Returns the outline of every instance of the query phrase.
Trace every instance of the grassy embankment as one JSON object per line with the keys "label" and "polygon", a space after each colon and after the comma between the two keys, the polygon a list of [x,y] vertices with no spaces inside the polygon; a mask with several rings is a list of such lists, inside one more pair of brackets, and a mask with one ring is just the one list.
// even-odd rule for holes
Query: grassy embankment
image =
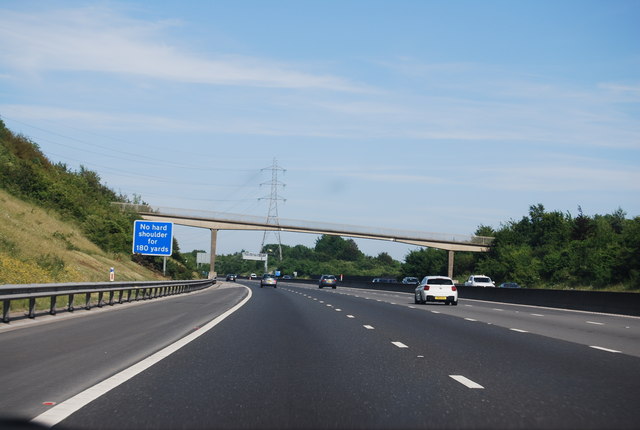
{"label": "grassy embankment", "polygon": [[[23,201],[0,189],[0,284],[50,283],[55,282],[92,282],[109,281],[109,268],[114,267],[117,280],[130,280],[134,281],[163,279],[160,275],[133,262],[129,255],[105,252],[84,236],[79,228],[71,223],[61,221],[54,211],[45,209]],[[26,309],[27,300],[12,302],[12,311]],[[38,305],[39,309],[48,307],[48,299],[42,299]],[[66,306],[65,298],[60,297],[59,306]],[[78,305],[84,301],[84,297],[77,297]]]}

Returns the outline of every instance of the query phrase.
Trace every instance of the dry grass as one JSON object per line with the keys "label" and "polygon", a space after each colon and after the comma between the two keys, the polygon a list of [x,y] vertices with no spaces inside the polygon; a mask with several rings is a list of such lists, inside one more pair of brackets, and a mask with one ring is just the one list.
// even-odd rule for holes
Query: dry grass
{"label": "dry grass", "polygon": [[57,282],[96,282],[109,280],[109,271],[112,266],[115,270],[117,280],[159,280],[163,277],[130,261],[130,254],[107,254],[85,237],[77,226],[61,221],[53,211],[48,211],[13,197],[4,190],[0,189],[0,284],[44,283]]}

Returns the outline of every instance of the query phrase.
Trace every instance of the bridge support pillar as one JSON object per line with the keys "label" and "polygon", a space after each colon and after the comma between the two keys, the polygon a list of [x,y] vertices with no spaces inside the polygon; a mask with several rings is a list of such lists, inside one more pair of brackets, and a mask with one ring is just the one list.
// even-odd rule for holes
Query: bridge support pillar
{"label": "bridge support pillar", "polygon": [[209,279],[214,279],[217,275],[215,267],[216,251],[217,241],[217,237],[218,229],[211,229],[211,235],[210,258],[210,264]]}
{"label": "bridge support pillar", "polygon": [[453,250],[449,250],[448,253],[448,277],[452,279],[453,279],[454,258],[454,252]]}

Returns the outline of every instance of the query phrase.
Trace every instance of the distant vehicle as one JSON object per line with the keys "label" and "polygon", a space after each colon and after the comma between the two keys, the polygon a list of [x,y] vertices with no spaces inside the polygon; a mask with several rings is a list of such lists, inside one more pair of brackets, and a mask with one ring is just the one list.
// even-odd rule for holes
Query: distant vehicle
{"label": "distant vehicle", "polygon": [[372,283],[396,283],[396,279],[384,278],[374,278],[372,281]]}
{"label": "distant vehicle", "polygon": [[465,286],[480,287],[495,287],[495,283],[491,279],[491,278],[485,275],[471,275],[468,279],[464,284]]}
{"label": "distant vehicle", "polygon": [[452,279],[444,276],[425,276],[416,288],[414,300],[416,304],[431,302],[441,302],[456,306],[458,303],[458,291]]}
{"label": "distant vehicle", "polygon": [[416,285],[419,283],[419,279],[416,277],[405,277],[404,279],[403,277],[402,283],[408,285]]}
{"label": "distant vehicle", "polygon": [[282,279],[287,280],[289,280],[294,279],[289,275],[284,275]]}
{"label": "distant vehicle", "polygon": [[226,281],[236,281],[237,275],[235,274],[227,274],[226,277]]}
{"label": "distant vehicle", "polygon": [[500,288],[520,288],[522,287],[518,284],[514,282],[505,282],[507,283],[503,283],[498,286]]}
{"label": "distant vehicle", "polygon": [[319,288],[321,289],[324,287],[330,287],[334,289],[336,289],[337,284],[337,280],[335,276],[333,275],[323,275],[320,277],[319,284]]}
{"label": "distant vehicle", "polygon": [[251,273],[249,277],[250,281],[251,280],[257,279],[257,275],[255,273]]}
{"label": "distant vehicle", "polygon": [[272,286],[277,289],[277,280],[274,274],[264,274],[261,279],[260,283],[260,287],[268,286]]}

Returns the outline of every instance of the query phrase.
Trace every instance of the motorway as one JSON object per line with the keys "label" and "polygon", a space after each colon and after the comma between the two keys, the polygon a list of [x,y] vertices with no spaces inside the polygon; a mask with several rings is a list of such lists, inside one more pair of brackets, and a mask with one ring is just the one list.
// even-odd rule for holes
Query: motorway
{"label": "motorway", "polygon": [[[461,297],[459,307],[438,304],[414,305],[412,294],[345,288],[319,290],[316,286],[281,282],[277,288],[259,288],[256,281],[238,281],[195,293],[66,317],[58,316],[34,323],[0,328],[0,387],[0,417],[14,417],[69,429],[280,428],[586,428],[638,428],[640,412],[640,318],[466,300]],[[132,365],[153,358],[147,365]]]}

